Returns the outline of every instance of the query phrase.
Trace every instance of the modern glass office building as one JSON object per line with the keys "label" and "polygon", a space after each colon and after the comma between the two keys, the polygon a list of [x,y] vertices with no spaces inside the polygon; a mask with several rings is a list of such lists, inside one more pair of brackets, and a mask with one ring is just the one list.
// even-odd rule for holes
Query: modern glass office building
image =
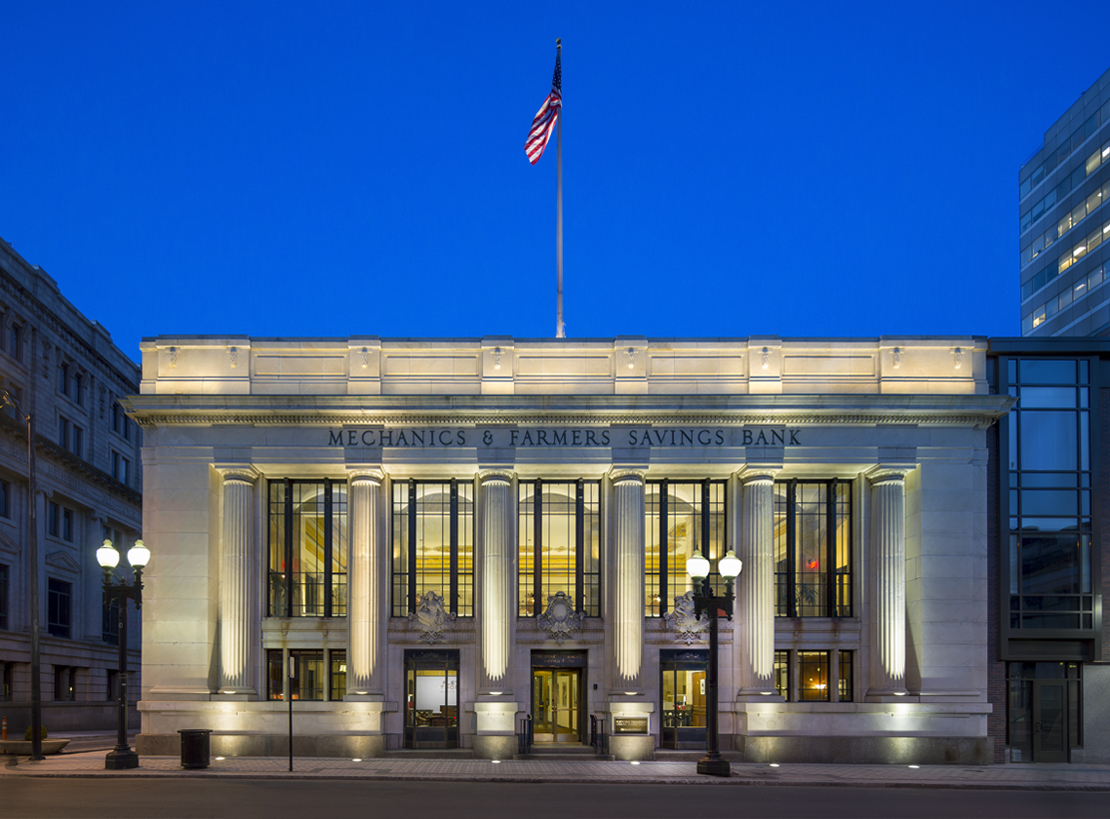
{"label": "modern glass office building", "polygon": [[1110,208],[1103,206],[1110,196],[1110,70],[1106,72],[1045,132],[1043,146],[1021,167],[1019,174],[1020,280],[1021,336],[1047,337],[1056,336],[1110,335],[1110,250]]}

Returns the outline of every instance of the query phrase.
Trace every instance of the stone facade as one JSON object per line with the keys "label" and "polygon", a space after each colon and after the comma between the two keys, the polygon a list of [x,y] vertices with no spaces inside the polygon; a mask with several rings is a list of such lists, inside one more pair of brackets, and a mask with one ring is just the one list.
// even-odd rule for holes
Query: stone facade
{"label": "stone facade", "polygon": [[[117,402],[138,389],[141,371],[113,342],[103,326],[86,318],[62,295],[51,276],[29,263],[0,239],[0,387],[9,391],[34,421],[36,436],[36,509],[43,723],[49,731],[114,728],[117,719],[110,677],[118,667],[118,647],[106,636],[101,576],[94,552],[108,534],[124,554],[141,534],[140,432]],[[27,427],[11,408],[0,408],[0,626],[0,670],[3,674],[0,714],[8,718],[10,730],[21,734],[31,720],[29,519]],[[140,620],[131,605],[129,624],[130,661],[133,698],[138,699]]]}
{"label": "stone facade", "polygon": [[[743,559],[734,621],[722,623],[719,702],[721,743],[749,757],[824,760],[843,742],[857,761],[988,762],[994,757],[987,726],[987,430],[1007,408],[1009,399],[988,395],[984,338],[648,340],[521,340],[254,339],[245,337],[160,337],[143,341],[142,387],[127,408],[144,430],[144,538],[152,550],[144,608],[141,752],[173,750],[179,728],[211,728],[216,753],[276,752],[287,740],[280,661],[301,650],[344,659],[345,687],[293,703],[305,749],[366,756],[405,745],[412,690],[406,688],[406,666],[418,652],[457,651],[457,745],[494,759],[512,754],[523,719],[535,708],[537,663],[574,662],[581,692],[577,738],[586,740],[585,719],[595,717],[617,759],[650,758],[665,735],[664,667],[684,650],[705,650],[705,632],[673,630],[662,615],[675,601],[655,602],[644,584],[659,571],[647,558],[658,480],[719,482],[725,545]],[[521,488],[547,480],[598,482],[599,610],[555,634],[522,600],[522,544],[528,542]],[[343,615],[270,617],[265,595],[276,576],[270,543],[281,536],[273,508],[281,483],[308,478],[346,487],[350,530]],[[399,530],[408,524],[392,511],[407,482],[454,481],[452,491],[473,500],[473,610],[446,623],[430,648],[427,626],[397,608],[405,593]],[[799,584],[797,617],[783,610],[781,541],[790,530],[780,508],[793,480],[842,487],[842,576],[815,559],[809,568],[836,586],[838,613],[816,617]],[[683,577],[659,596],[691,587]]]}

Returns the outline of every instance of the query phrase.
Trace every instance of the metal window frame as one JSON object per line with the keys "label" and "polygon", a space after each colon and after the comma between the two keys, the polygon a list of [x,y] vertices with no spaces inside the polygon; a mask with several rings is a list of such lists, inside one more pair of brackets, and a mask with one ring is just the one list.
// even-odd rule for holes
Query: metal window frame
{"label": "metal window frame", "polygon": [[[282,503],[283,531],[282,557],[285,569],[284,573],[285,611],[271,616],[292,617],[297,616],[334,618],[333,588],[334,520],[333,486],[337,482],[331,478],[299,480],[287,477],[281,481],[285,491]],[[322,484],[324,489],[324,557],[324,614],[294,615],[293,610],[294,573],[293,569],[294,539],[293,511],[294,505],[294,485]],[[272,496],[267,501],[267,517],[273,512],[274,504]],[[272,560],[276,545],[270,542],[269,551]],[[267,599],[267,611],[271,609],[271,602]],[[267,592],[269,596],[271,586],[267,585]]]}
{"label": "metal window frame", "polygon": [[[853,617],[854,607],[854,516],[853,481],[840,478],[833,478],[825,480],[809,480],[792,478],[775,483],[787,486],[786,505],[787,533],[787,614],[778,616],[809,619],[819,617],[840,619]],[[797,552],[796,533],[796,516],[797,490],[799,485],[822,485],[826,486],[825,507],[826,532],[823,557],[825,564],[826,599],[823,613],[816,615],[799,615],[796,594]],[[837,489],[841,486],[848,486],[848,520],[847,557],[849,588],[847,612],[837,613],[837,592],[835,564],[836,553]]]}
{"label": "metal window frame", "polygon": [[[407,530],[407,572],[399,572],[395,564],[391,566],[391,588],[395,593],[398,588],[398,578],[404,576],[405,613],[415,612],[417,603],[417,567],[418,557],[416,533],[418,524],[417,505],[417,486],[448,486],[448,508],[449,572],[447,598],[445,602],[448,610],[458,616],[473,616],[459,614],[459,556],[460,540],[459,517],[459,481],[456,477],[448,480],[418,480],[410,477],[407,481],[405,526]],[[396,526],[396,494],[390,492],[390,515],[391,529]],[[395,600],[391,604],[391,616],[405,616],[398,612]],[[391,554],[396,532],[391,530]],[[473,517],[474,511],[472,506],[470,523],[473,532]],[[473,557],[469,571],[473,572]]]}
{"label": "metal window frame", "polygon": [[[582,612],[589,616],[600,616],[600,600],[597,601],[597,615],[586,612],[583,604],[585,585],[584,561],[585,553],[585,478],[579,478],[574,481],[557,481],[553,483],[571,485],[575,486],[575,561],[574,604],[577,612]],[[521,482],[526,486],[531,483],[533,490],[532,504],[533,522],[533,547],[532,588],[533,595],[532,616],[538,616],[542,613],[542,593],[544,572],[542,523],[543,489],[543,478],[536,478],[531,481]],[[598,591],[600,596],[600,568],[598,574]],[[600,510],[600,491],[598,502]]]}
{"label": "metal window frame", "polygon": [[[669,610],[669,587],[670,577],[669,554],[669,502],[671,485],[700,486],[700,497],[697,503],[697,513],[700,518],[700,542],[706,558],[712,560],[708,553],[711,533],[711,521],[712,487],[717,485],[722,487],[722,518],[725,537],[724,549],[728,549],[727,537],[729,518],[729,496],[727,479],[708,478],[672,481],[669,477],[654,481],[648,481],[648,485],[659,486],[658,518],[659,522],[659,558],[658,587],[654,590],[659,597],[658,614],[653,616],[663,617]],[[711,588],[717,593],[724,593],[717,566],[711,562],[711,570],[708,578]],[[649,530],[645,524],[645,534]]]}

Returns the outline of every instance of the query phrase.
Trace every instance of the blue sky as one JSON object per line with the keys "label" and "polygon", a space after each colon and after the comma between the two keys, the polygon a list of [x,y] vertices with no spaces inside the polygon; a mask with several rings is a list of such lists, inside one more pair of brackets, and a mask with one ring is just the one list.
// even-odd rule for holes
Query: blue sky
{"label": "blue sky", "polygon": [[532,168],[521,148],[532,117],[549,90],[556,37],[563,37],[565,309],[568,336],[874,336],[882,334],[1019,334],[1017,172],[1052,123],[1110,64],[1110,2],[823,3],[631,2],[492,3],[190,2],[94,3],[38,0],[5,9],[0,140],[0,236],[58,280],[63,293],[135,358],[141,336],[186,333],[274,336],[553,336],[555,320],[555,146]]}

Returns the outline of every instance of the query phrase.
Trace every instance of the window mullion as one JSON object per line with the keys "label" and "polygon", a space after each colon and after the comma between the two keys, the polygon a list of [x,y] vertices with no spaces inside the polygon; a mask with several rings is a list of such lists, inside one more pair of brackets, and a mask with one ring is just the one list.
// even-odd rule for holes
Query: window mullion
{"label": "window mullion", "polygon": [[332,559],[333,537],[332,502],[332,483],[330,478],[324,478],[324,512],[325,516],[324,527],[324,617],[333,617],[332,582]]}
{"label": "window mullion", "polygon": [[659,604],[658,609],[660,617],[668,611],[669,583],[668,573],[669,545],[668,503],[669,495],[669,481],[665,478],[662,483],[661,490],[659,512],[659,539],[658,548],[659,570]]}
{"label": "window mullion", "polygon": [[576,558],[575,579],[575,599],[576,611],[581,612],[585,610],[583,603],[584,578],[584,482],[580,477],[576,483],[575,530],[575,554]]}
{"label": "window mullion", "polygon": [[533,500],[534,505],[533,528],[534,551],[533,558],[533,614],[537,616],[541,613],[542,585],[542,479],[536,479]]}
{"label": "window mullion", "polygon": [[835,575],[834,571],[836,530],[836,492],[837,480],[833,479],[827,484],[826,491],[825,513],[826,521],[825,565],[826,587],[826,616],[832,617],[837,615],[837,605],[838,589],[834,588]]}
{"label": "window mullion", "polygon": [[787,482],[787,608],[788,617],[797,617],[796,594],[796,546],[795,542],[796,532],[796,497],[797,483],[796,479],[792,479]]}
{"label": "window mullion", "polygon": [[289,617],[293,616],[293,589],[294,585],[293,572],[293,483],[291,479],[285,479],[285,515],[284,536],[285,540],[284,547],[286,599],[285,604],[286,611],[284,616]]}
{"label": "window mullion", "polygon": [[416,612],[417,582],[417,544],[416,540],[417,530],[417,487],[415,479],[409,479],[409,503],[408,526],[409,530],[408,547],[409,558],[408,589],[408,612]]}
{"label": "window mullion", "polygon": [[458,528],[458,479],[452,479],[450,486],[450,508],[449,512],[450,518],[449,528],[450,534],[450,556],[449,601],[450,611],[457,614],[458,610],[458,551],[459,547]]}
{"label": "window mullion", "polygon": [[709,512],[711,507],[710,498],[711,492],[709,479],[704,479],[702,483],[700,503],[701,519],[701,546],[702,552],[706,559],[710,561],[711,571],[708,578],[710,585],[710,593],[716,596],[718,583],[719,574],[716,573],[714,557],[710,552],[710,523]]}

